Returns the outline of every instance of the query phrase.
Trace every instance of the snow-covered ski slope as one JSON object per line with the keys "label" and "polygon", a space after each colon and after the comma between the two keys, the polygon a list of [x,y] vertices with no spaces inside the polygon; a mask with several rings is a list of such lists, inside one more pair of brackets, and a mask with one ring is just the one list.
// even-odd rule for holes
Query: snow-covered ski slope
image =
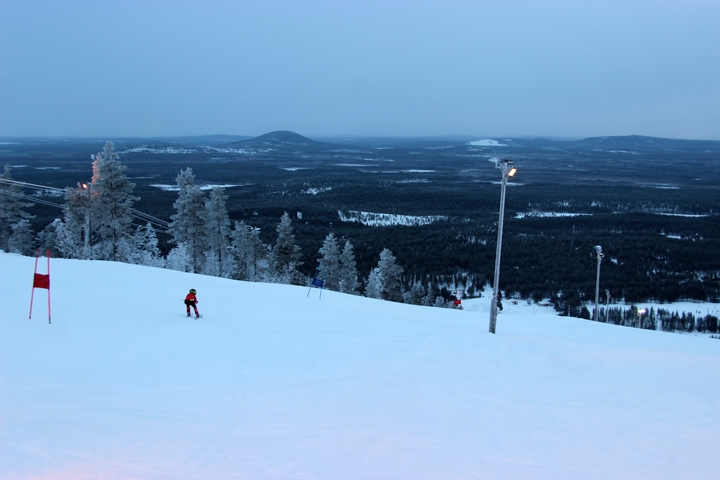
{"label": "snow-covered ski slope", "polygon": [[[7,479],[543,479],[715,479],[720,471],[720,340],[641,330],[537,313],[512,305],[499,315],[497,335],[487,333],[487,304],[471,312],[411,306],[338,294],[313,290],[308,299],[307,288],[242,282],[109,262],[52,260],[53,324],[47,323],[45,290],[37,290],[32,321],[27,318],[34,259],[0,253],[0,478]],[[197,289],[203,319],[186,318],[182,301],[189,288]]]}

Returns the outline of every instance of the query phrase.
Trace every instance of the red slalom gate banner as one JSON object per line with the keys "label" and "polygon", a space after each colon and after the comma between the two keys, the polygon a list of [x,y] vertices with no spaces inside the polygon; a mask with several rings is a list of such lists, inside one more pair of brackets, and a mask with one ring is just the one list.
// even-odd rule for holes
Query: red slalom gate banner
{"label": "red slalom gate banner", "polygon": [[36,251],[36,256],[35,269],[33,279],[33,284],[31,294],[30,310],[29,319],[32,319],[32,312],[34,296],[34,291],[36,288],[45,289],[48,291],[48,323],[51,324],[51,314],[50,291],[50,250],[48,249],[46,253],[47,261],[47,274],[41,274],[37,273],[37,269],[39,257],[39,248]]}

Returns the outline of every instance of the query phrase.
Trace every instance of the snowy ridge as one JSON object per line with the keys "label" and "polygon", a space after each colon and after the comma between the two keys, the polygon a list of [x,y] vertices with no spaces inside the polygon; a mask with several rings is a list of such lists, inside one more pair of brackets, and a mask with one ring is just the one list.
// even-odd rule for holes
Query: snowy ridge
{"label": "snowy ridge", "polygon": [[165,146],[143,146],[139,147],[136,147],[119,151],[118,154],[135,153],[141,153],[164,154],[189,154],[198,152],[196,149],[188,149],[179,147]]}
{"label": "snowy ridge", "polygon": [[139,153],[162,154],[174,155],[175,154],[192,154],[201,151],[205,153],[213,153],[234,154],[249,155],[272,151],[268,149],[248,148],[218,147],[208,146],[201,146],[196,149],[161,145],[144,145],[142,146],[125,149],[117,152],[122,155],[129,153]]}
{"label": "snowy ridge", "polygon": [[[720,391],[714,371],[720,360],[718,340],[626,328],[552,315],[508,302],[499,317],[497,335],[487,333],[488,302],[482,298],[465,311],[412,306],[339,294],[297,287],[246,282],[103,261],[52,260],[53,325],[47,323],[45,290],[36,290],[33,319],[28,321],[29,285],[34,263],[32,258],[0,253],[0,288],[6,300],[0,322],[0,478],[150,479],[359,479],[518,478],[551,479],[601,478],[712,479],[720,469],[716,448],[720,426]],[[197,289],[202,320],[185,318],[182,300],[190,287]]]}
{"label": "snowy ridge", "polygon": [[409,226],[418,226],[427,225],[438,221],[447,220],[448,216],[416,216],[393,214],[377,213],[357,211],[344,211],[338,210],[339,219],[343,222],[355,222],[374,227],[402,225]]}

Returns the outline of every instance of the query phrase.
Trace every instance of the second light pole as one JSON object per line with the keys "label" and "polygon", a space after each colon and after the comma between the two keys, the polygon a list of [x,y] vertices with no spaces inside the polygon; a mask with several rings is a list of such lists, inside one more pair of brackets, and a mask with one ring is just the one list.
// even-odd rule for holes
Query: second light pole
{"label": "second light pole", "polygon": [[508,159],[496,159],[496,168],[500,169],[502,173],[501,188],[501,196],[498,227],[498,235],[496,251],[495,269],[494,273],[493,296],[490,308],[490,313],[489,332],[494,334],[496,329],[497,314],[499,290],[499,278],[503,228],[506,187],[508,178],[514,176],[517,171],[513,166],[513,162]]}
{"label": "second light pole", "polygon": [[602,252],[602,248],[598,244],[595,248],[597,255],[597,269],[596,280],[595,303],[595,309],[593,317],[593,321],[598,321],[599,315],[598,311],[599,309],[599,292],[600,274],[600,270],[601,262],[604,256]]}

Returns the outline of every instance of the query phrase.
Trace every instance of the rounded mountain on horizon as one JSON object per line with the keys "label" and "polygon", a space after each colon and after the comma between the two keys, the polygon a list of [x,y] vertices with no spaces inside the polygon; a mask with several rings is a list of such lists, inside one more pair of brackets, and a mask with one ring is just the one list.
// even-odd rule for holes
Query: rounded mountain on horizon
{"label": "rounded mountain on horizon", "polygon": [[291,131],[286,131],[276,131],[268,133],[246,140],[234,143],[238,146],[243,147],[266,148],[283,148],[314,147],[327,145],[323,142],[316,141]]}

